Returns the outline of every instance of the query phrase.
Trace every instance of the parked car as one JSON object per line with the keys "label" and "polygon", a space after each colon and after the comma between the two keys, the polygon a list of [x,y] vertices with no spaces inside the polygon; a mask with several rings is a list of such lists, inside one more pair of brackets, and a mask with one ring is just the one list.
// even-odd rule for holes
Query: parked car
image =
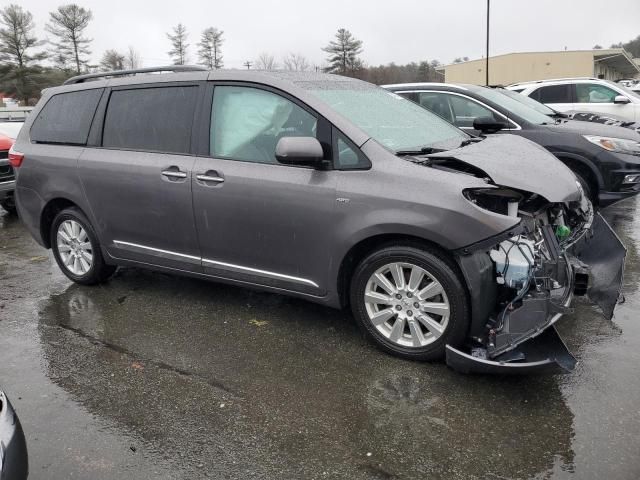
{"label": "parked car", "polygon": [[628,128],[640,133],[640,122],[630,121],[622,117],[610,114],[601,114],[590,112],[575,110],[570,110],[563,112],[559,112],[544,104],[524,95],[517,94],[517,91],[505,89],[501,87],[495,87],[501,92],[513,99],[525,104],[543,114],[555,119],[568,119],[580,121],[584,121],[601,124]]}
{"label": "parked car", "polygon": [[475,135],[482,133],[508,133],[524,137],[543,146],[569,167],[576,175],[586,193],[593,202],[603,207],[637,194],[640,190],[640,133],[624,128],[569,120],[543,105],[509,90],[458,84],[421,83],[390,85],[385,88],[415,102],[462,129]]}
{"label": "parked car", "polygon": [[410,101],[363,81],[317,73],[231,71],[205,71],[191,67],[168,67],[179,72],[144,76],[148,70],[85,75],[68,80],[64,86],[46,89],[9,154],[17,173],[17,206],[23,222],[39,244],[50,249],[63,273],[78,284],[91,285],[105,282],[119,265],[151,268],[291,295],[336,308],[349,306],[366,335],[383,350],[408,359],[429,360],[446,357],[449,365],[461,371],[522,371],[550,367],[572,368],[573,360],[552,327],[575,295],[589,294],[610,319],[619,294],[626,250],[601,216],[594,213],[573,173],[548,152],[524,138],[503,135],[478,140]]}
{"label": "parked car", "polygon": [[8,153],[16,138],[23,124],[23,119],[16,121],[0,121],[0,206],[10,213],[14,214],[16,210],[14,198],[15,180],[13,169],[8,160]]}
{"label": "parked car", "polygon": [[26,480],[28,476],[28,459],[27,448],[24,434],[19,419],[6,395],[0,389],[0,480]]}
{"label": "parked car", "polygon": [[562,113],[571,110],[614,115],[633,122],[640,122],[640,95],[621,85],[610,81],[593,78],[566,78],[568,79],[547,80],[518,83],[511,85],[506,88],[530,97]]}
{"label": "parked car", "polygon": [[0,133],[0,206],[11,213],[15,212],[14,192],[15,184],[15,178],[12,166],[9,164],[8,155],[10,149],[14,142],[14,140]]}

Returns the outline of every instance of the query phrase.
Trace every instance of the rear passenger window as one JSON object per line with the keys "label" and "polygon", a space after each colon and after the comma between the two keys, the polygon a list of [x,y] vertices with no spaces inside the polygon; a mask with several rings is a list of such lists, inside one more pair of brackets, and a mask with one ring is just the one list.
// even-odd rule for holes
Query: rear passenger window
{"label": "rear passenger window", "polygon": [[93,89],[57,94],[49,99],[34,121],[30,131],[31,142],[42,143],[50,143],[72,145],[86,145],[87,139],[93,117],[103,89]]}
{"label": "rear passenger window", "polygon": [[566,84],[567,85],[554,85],[542,87],[533,92],[530,96],[541,103],[548,103],[552,104],[557,103],[572,103],[570,89],[570,85]]}
{"label": "rear passenger window", "polygon": [[190,150],[191,133],[197,96],[198,86],[180,86],[176,87],[164,87],[142,88],[127,90],[116,90],[111,93],[104,123],[102,147],[110,148],[189,154]]}

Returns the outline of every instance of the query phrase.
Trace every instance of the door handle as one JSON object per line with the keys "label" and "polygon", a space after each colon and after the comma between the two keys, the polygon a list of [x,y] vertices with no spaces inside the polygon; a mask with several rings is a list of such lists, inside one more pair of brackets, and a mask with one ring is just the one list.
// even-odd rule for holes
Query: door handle
{"label": "door handle", "polygon": [[176,170],[164,170],[160,173],[164,176],[168,178],[181,179],[183,179],[187,177],[187,173],[182,171]]}
{"label": "door handle", "polygon": [[204,182],[209,182],[219,184],[225,181],[224,177],[217,172],[212,170],[210,170],[202,174],[198,174],[196,177],[197,180]]}

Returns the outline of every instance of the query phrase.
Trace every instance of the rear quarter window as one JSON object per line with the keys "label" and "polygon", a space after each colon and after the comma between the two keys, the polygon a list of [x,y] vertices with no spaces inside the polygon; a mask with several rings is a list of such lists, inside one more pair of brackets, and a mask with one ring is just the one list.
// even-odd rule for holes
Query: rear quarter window
{"label": "rear quarter window", "polygon": [[185,154],[190,153],[191,133],[198,90],[198,86],[173,86],[169,87],[154,87],[112,91],[109,101],[104,122],[102,147],[109,148]]}
{"label": "rear quarter window", "polygon": [[30,138],[33,143],[47,143],[79,145],[86,144],[93,117],[98,103],[104,89],[91,89],[53,95],[39,113],[30,130]]}

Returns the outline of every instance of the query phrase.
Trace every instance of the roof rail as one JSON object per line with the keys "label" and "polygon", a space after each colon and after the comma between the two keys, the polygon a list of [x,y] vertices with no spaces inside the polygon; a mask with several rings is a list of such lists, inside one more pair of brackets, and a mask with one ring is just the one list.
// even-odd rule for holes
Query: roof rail
{"label": "roof rail", "polygon": [[180,72],[203,71],[209,70],[203,66],[191,65],[172,65],[170,66],[166,66],[142,68],[138,69],[122,70],[85,74],[72,77],[64,81],[62,85],[68,85],[82,83],[86,81],[101,78],[133,75],[143,73],[147,73],[170,72],[175,73]]}

